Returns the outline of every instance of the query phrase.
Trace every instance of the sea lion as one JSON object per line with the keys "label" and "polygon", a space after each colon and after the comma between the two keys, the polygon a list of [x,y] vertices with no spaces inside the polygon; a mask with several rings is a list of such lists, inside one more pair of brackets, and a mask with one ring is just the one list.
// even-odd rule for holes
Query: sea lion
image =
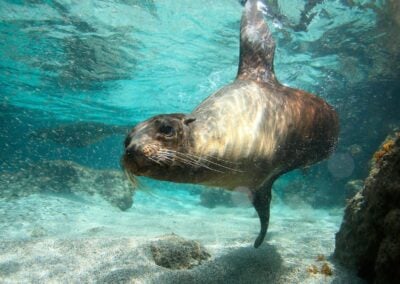
{"label": "sea lion", "polygon": [[207,98],[189,114],[165,114],[156,116],[135,126],[125,140],[125,151],[122,158],[122,164],[129,177],[146,176],[156,179],[182,183],[193,183],[220,187],[230,190],[246,187],[260,219],[261,230],[253,246],[259,247],[263,241],[268,227],[272,184],[281,175],[291,170],[315,163],[325,158],[332,152],[338,137],[338,117],[334,109],[320,98],[304,91],[291,88],[280,84],[274,74],[273,64],[275,45],[271,33],[264,20],[262,11],[263,7],[262,3],[255,0],[249,0],[245,6],[241,21],[240,60],[236,79]]}

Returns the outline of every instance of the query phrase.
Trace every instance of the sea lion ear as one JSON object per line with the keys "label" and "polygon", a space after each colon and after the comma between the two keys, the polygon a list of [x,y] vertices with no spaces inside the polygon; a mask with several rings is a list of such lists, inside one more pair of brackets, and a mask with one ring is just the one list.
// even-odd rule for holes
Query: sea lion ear
{"label": "sea lion ear", "polygon": [[192,117],[185,117],[183,121],[184,124],[187,125],[188,125],[196,120],[196,118]]}

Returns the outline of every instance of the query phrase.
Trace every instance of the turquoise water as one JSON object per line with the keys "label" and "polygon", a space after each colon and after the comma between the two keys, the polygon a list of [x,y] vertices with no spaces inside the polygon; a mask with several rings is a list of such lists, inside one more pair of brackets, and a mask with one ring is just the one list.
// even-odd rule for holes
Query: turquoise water
{"label": "turquoise water", "polygon": [[[172,1],[130,0],[96,1],[16,1],[0,0],[0,182],[0,282],[105,282],[116,271],[135,283],[176,283],[177,279],[191,279],[203,284],[212,273],[220,283],[232,281],[266,283],[356,283],[360,280],[329,258],[334,249],[334,235],[340,225],[345,199],[354,194],[368,173],[368,163],[377,147],[389,133],[399,127],[400,86],[398,81],[400,66],[400,9],[395,1],[264,1],[269,5],[266,17],[276,41],[275,72],[281,83],[316,93],[337,108],[341,121],[341,132],[338,147],[332,158],[304,171],[295,171],[279,179],[274,188],[270,230],[266,245],[256,253],[251,246],[258,231],[258,220],[244,195],[213,195],[201,187],[142,179],[145,190],[136,192],[128,185],[119,168],[125,131],[141,121],[159,113],[189,112],[205,98],[235,78],[239,56],[239,30],[242,7],[237,0]],[[172,272],[157,268],[147,250],[148,241],[172,232],[201,242],[212,252],[212,262],[189,272]],[[334,276],[312,275],[306,271],[322,253],[334,270]],[[238,279],[232,269],[246,268]],[[251,268],[254,258],[261,265]],[[242,262],[235,262],[239,255],[244,255]]]}

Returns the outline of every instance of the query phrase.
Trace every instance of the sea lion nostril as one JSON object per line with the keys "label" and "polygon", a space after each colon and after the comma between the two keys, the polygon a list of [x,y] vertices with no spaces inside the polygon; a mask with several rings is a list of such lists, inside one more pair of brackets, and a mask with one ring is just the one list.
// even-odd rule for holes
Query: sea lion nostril
{"label": "sea lion nostril", "polygon": [[125,150],[125,155],[128,156],[132,157],[137,156],[139,155],[139,151],[137,147],[136,146],[136,145],[129,146],[128,144],[128,146]]}

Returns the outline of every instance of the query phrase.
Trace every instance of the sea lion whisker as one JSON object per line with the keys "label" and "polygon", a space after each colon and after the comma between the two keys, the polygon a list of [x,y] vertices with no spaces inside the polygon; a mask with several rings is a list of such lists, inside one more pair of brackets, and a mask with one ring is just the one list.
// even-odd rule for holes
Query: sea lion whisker
{"label": "sea lion whisker", "polygon": [[[201,168],[205,168],[212,171],[223,173],[223,172],[217,169],[215,169],[204,164],[199,161],[192,158],[193,157],[184,156],[184,153],[179,152],[167,149],[166,149],[159,152],[167,154],[172,154],[174,158],[187,165],[196,166]],[[179,156],[180,153],[183,156]],[[172,158],[171,156],[171,160],[172,162]]]}
{"label": "sea lion whisker", "polygon": [[179,157],[181,160],[184,159],[193,163],[197,165],[202,166],[202,165],[198,159],[195,159],[189,156],[184,155],[184,153],[179,152],[171,150],[166,149],[164,153],[168,155],[173,157],[178,158],[178,154],[179,155],[182,155],[180,156]]}
{"label": "sea lion whisker", "polygon": [[[184,155],[186,154],[181,152],[170,150],[166,150],[170,152],[170,154],[174,154],[174,157],[179,158],[181,162],[186,161],[190,161],[192,166],[193,165],[200,167],[206,168],[210,170],[218,172],[223,173],[223,171],[217,169],[211,168],[213,167],[208,166],[201,162],[201,159],[194,159],[196,158],[189,156],[191,155]],[[182,156],[179,156],[180,155]]]}
{"label": "sea lion whisker", "polygon": [[174,159],[171,156],[171,161],[175,161],[174,160],[175,159],[186,164],[196,166],[204,166],[199,163],[195,161],[188,159],[184,157],[179,157],[181,156],[174,155]]}
{"label": "sea lion whisker", "polygon": [[180,161],[189,161],[192,165],[196,165],[200,167],[205,168],[209,170],[217,172],[224,173],[223,171],[213,168],[201,162],[190,157],[180,156],[179,155],[179,154],[183,154],[178,152],[176,153],[176,158],[180,159]]}
{"label": "sea lion whisker", "polygon": [[219,166],[226,169],[239,172],[244,172],[244,171],[237,169],[227,166],[223,165],[223,164],[212,161],[201,156],[198,157],[194,155],[192,155],[190,156],[196,157],[207,162],[211,164],[213,164],[217,166]]}
{"label": "sea lion whisker", "polygon": [[131,184],[135,190],[139,190],[148,193],[146,194],[151,194],[151,188],[148,187],[144,184],[132,173],[126,169],[124,169],[125,176],[126,176],[128,180]]}
{"label": "sea lion whisker", "polygon": [[158,158],[161,160],[159,161],[164,163],[162,164],[169,165],[166,163],[167,161],[172,162],[174,161],[172,157],[162,154],[157,156],[159,157]]}
{"label": "sea lion whisker", "polygon": [[124,169],[124,172],[128,180],[132,185],[134,188],[138,188],[140,185],[135,175],[134,175],[126,169]]}
{"label": "sea lion whisker", "polygon": [[[213,159],[218,161],[222,161],[222,162],[234,165],[239,165],[239,163],[220,158],[221,157],[216,157],[211,155],[203,154],[201,156],[188,153],[184,153],[184,154],[189,155],[195,158],[200,159],[206,160],[212,162],[214,162],[208,159]],[[170,150],[176,152],[178,151]],[[207,159],[203,158],[206,157]],[[182,153],[181,151],[180,153]]]}
{"label": "sea lion whisker", "polygon": [[200,163],[203,161],[228,170],[239,172],[244,172],[244,171],[227,166],[223,165],[223,164],[212,161],[203,157],[204,156],[199,156],[187,153],[184,153],[172,150],[168,150],[176,154],[184,155],[187,158]]}
{"label": "sea lion whisker", "polygon": [[155,159],[151,157],[147,157],[147,158],[155,163],[159,164],[157,165],[162,165],[160,161]]}
{"label": "sea lion whisker", "polygon": [[183,164],[193,166],[203,166],[201,165],[200,165],[189,160],[181,158],[181,157],[174,156],[174,158],[170,157],[166,157],[166,161],[167,160],[171,162],[175,162],[173,161],[177,160]]}
{"label": "sea lion whisker", "polygon": [[161,149],[158,153],[159,156],[162,157],[173,157],[174,155],[175,154],[170,151],[162,150]]}
{"label": "sea lion whisker", "polygon": [[158,160],[164,164],[164,165],[168,165],[167,162],[172,162],[175,160],[173,159],[175,155],[163,151],[159,151],[157,154],[157,156]]}
{"label": "sea lion whisker", "polygon": [[[229,161],[225,159],[223,159],[219,157],[212,156],[212,155],[203,154],[202,153],[201,158],[205,157],[209,159],[214,159],[214,160],[223,162],[229,164],[235,165],[239,165],[239,163],[233,161]],[[197,157],[196,155],[192,155],[192,156],[196,156]]]}

